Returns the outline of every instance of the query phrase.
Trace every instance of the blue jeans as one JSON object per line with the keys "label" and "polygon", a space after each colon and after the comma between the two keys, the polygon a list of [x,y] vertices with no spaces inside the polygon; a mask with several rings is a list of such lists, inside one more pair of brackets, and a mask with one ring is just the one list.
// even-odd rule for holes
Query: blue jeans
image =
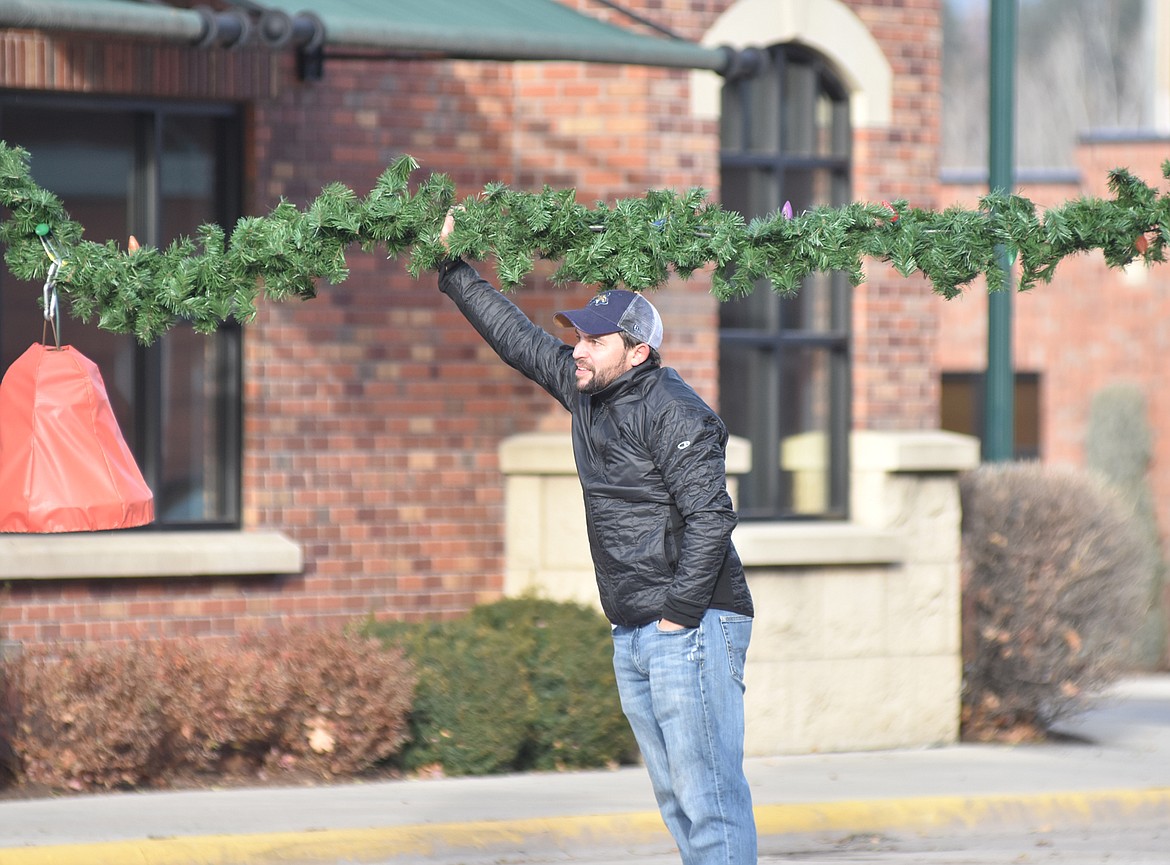
{"label": "blue jeans", "polygon": [[750,791],[743,769],[744,716],[743,703],[743,670],[752,627],[751,617],[709,609],[697,628],[666,632],[653,623],[638,627],[614,626],[614,667],[623,710],[633,730],[648,771],[662,817],[679,848],[684,865],[756,865],[757,841]]}

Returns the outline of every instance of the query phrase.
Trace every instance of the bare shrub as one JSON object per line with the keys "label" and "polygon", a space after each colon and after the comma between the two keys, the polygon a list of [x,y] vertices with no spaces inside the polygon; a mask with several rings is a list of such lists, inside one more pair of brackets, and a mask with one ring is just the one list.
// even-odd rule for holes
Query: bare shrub
{"label": "bare shrub", "polygon": [[353,776],[395,756],[408,737],[408,717],[411,710],[415,680],[412,666],[401,649],[383,646],[379,640],[357,634],[338,635],[314,630],[290,640],[272,634],[257,639],[263,658],[278,658],[290,675],[292,687],[287,709],[285,750],[302,766],[323,775]]}
{"label": "bare shrub", "polygon": [[[193,640],[169,641],[141,646],[141,650],[154,652],[159,662],[159,675],[174,684],[169,698],[168,709],[172,771],[214,775],[233,775],[258,773],[279,765],[280,759],[288,750],[289,705],[294,691],[294,671],[280,659],[279,645],[260,648],[249,644],[254,638],[249,637],[215,646],[201,644]],[[287,640],[289,636],[282,634],[268,641]]]}
{"label": "bare shrub", "polygon": [[158,676],[158,666],[150,653],[111,646],[92,650],[71,649],[58,656],[43,648],[30,648],[8,665],[17,708],[13,745],[22,778],[35,783],[75,790],[132,787],[149,782],[165,764],[167,732],[164,705],[169,684]]}
{"label": "bare shrub", "polygon": [[961,478],[965,681],[962,714],[963,737],[976,740],[1042,738],[1057,720],[1087,706],[1087,700],[1125,673],[1132,638],[1140,623],[1149,565],[1129,508],[1093,476],[1077,470],[1047,467],[1034,463],[984,465]]}
{"label": "bare shrub", "polygon": [[397,753],[404,741],[415,679],[412,667],[402,651],[358,634],[297,630],[212,642],[166,640],[57,650],[36,646],[5,663],[14,722],[11,742],[21,781],[58,789],[87,790],[169,785],[196,777],[273,776],[283,771],[309,771],[320,777],[357,776]]}

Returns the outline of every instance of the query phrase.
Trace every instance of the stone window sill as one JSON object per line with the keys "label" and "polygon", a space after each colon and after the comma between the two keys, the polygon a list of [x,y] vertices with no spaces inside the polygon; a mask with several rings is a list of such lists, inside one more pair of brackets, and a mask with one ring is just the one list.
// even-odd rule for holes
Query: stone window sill
{"label": "stone window sill", "polygon": [[299,573],[303,570],[303,552],[300,545],[277,531],[128,532],[113,531],[93,533],[28,534],[0,534],[0,581],[116,578],[164,578],[267,575]]}

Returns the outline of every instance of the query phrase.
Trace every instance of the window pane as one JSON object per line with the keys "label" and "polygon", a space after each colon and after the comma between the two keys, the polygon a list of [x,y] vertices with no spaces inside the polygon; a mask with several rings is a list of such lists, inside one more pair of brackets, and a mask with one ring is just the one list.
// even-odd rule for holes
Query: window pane
{"label": "window pane", "polygon": [[848,100],[843,96],[833,101],[831,116],[832,129],[829,138],[831,143],[830,151],[833,156],[839,158],[848,158],[851,153],[851,142],[849,110]]}
{"label": "window pane", "polygon": [[795,296],[784,298],[780,301],[781,314],[784,330],[803,330],[815,332],[830,331],[834,329],[834,280],[832,274],[815,273],[811,275],[803,281],[800,290]]}
{"label": "window pane", "polygon": [[784,199],[791,202],[795,213],[799,213],[817,206],[840,206],[848,203],[848,178],[841,171],[824,168],[814,168],[803,167],[786,170],[783,175],[783,191]]}
{"label": "window pane", "polygon": [[[783,502],[780,512],[791,515],[820,515],[834,510],[831,465],[836,454],[833,426],[842,422],[834,413],[834,389],[841,387],[842,368],[835,362],[833,352],[819,347],[783,348],[783,363],[775,362],[775,347],[763,343],[737,342],[724,344],[720,360],[721,413],[729,428],[753,443],[753,471],[739,481],[739,510],[744,517],[776,515],[775,501]],[[758,394],[773,394],[774,400],[759,400]]]}
{"label": "window pane", "polygon": [[759,74],[752,79],[748,91],[747,107],[748,115],[745,119],[748,130],[747,150],[758,153],[774,153],[778,151],[780,143],[780,123],[779,112],[782,101],[780,80],[773,70],[771,57],[762,64]]}
{"label": "window pane", "polygon": [[786,480],[779,473],[780,418],[777,412],[760,410],[776,403],[760,395],[776,395],[781,392],[780,371],[771,346],[757,344],[723,343],[720,358],[720,413],[729,429],[735,434],[746,438],[752,442],[752,471],[739,479],[737,507],[742,517],[772,514],[772,503],[786,498],[784,484]]}
{"label": "window pane", "polygon": [[[114,239],[124,242],[130,217],[128,195],[133,179],[135,142],[133,119],[124,115],[103,116],[103,123],[93,123],[93,117],[79,117],[78,111],[54,111],[15,104],[4,108],[0,118],[0,137],[31,152],[30,172],[35,182],[61,197],[71,218],[85,226],[85,239],[97,242]],[[131,336],[113,334],[97,329],[95,320],[85,324],[69,315],[66,299],[61,298],[61,342],[74,347],[99,367],[122,434],[133,451],[135,444],[134,407],[135,343]],[[53,342],[52,332],[47,333],[40,305],[43,285],[16,281],[4,267],[0,310],[0,361],[5,369],[34,342]]]}
{"label": "window pane", "polygon": [[204,336],[179,326],[173,330],[161,346],[162,386],[165,401],[161,421],[161,483],[158,492],[158,510],[171,522],[222,521],[233,517],[236,501],[231,473],[224,470],[223,455],[228,454],[236,436],[235,395],[238,391],[239,359],[230,340]]}
{"label": "window pane", "polygon": [[203,116],[167,116],[163,128],[162,141],[160,218],[162,235],[168,243],[180,235],[191,235],[200,224],[216,221],[218,168],[216,157],[217,123]]}
{"label": "window pane", "polygon": [[818,151],[817,142],[820,130],[816,122],[817,76],[812,66],[806,64],[788,63],[785,68],[783,116],[783,128],[784,132],[783,149],[786,155],[801,156],[817,155]]}
{"label": "window pane", "polygon": [[[949,372],[941,375],[940,428],[982,439],[985,432],[985,376],[983,372]],[[1013,453],[1014,459],[1039,459],[1041,452],[1040,407],[1040,378],[1038,373],[1019,372],[1014,375]]]}
{"label": "window pane", "polygon": [[[212,335],[198,334],[184,325],[175,326],[160,343],[161,413],[158,440],[159,512],[169,523],[233,521],[236,517],[236,462],[232,457],[239,449],[237,395],[239,391],[238,327],[228,324]],[[228,222],[231,215],[223,213],[223,168],[219,159],[222,120],[199,115],[170,115],[163,124],[159,216],[164,244],[182,236],[192,236],[202,223]]]}
{"label": "window pane", "polygon": [[790,512],[803,515],[822,514],[831,509],[830,459],[832,443],[831,431],[832,375],[829,352],[821,349],[803,348],[785,350],[784,379],[780,409],[782,424],[782,438],[779,455],[781,468],[791,492]]}
{"label": "window pane", "polygon": [[757,216],[773,213],[779,210],[783,203],[780,199],[780,189],[776,179],[776,172],[768,167],[726,166],[722,173],[723,197],[725,202],[732,201],[736,202],[735,208],[746,215]]}
{"label": "window pane", "polygon": [[944,373],[942,377],[940,405],[940,429],[980,437],[982,433],[982,375],[973,373]]}
{"label": "window pane", "polygon": [[1040,378],[1038,373],[1018,373],[1015,378],[1014,409],[1014,421],[1015,451],[1017,459],[1039,459],[1041,443],[1040,426]]}
{"label": "window pane", "polygon": [[780,307],[771,284],[766,280],[760,280],[755,283],[751,294],[726,301],[720,305],[720,322],[723,329],[744,329],[766,333],[779,329]]}
{"label": "window pane", "polygon": [[720,146],[725,151],[741,151],[745,148],[744,127],[745,112],[743,102],[744,90],[730,87],[724,87],[721,93],[720,128]]}

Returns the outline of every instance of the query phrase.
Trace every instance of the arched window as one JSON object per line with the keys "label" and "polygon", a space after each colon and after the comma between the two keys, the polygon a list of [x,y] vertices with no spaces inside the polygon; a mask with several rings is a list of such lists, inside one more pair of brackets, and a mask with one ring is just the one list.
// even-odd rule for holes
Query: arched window
{"label": "arched window", "polygon": [[[720,304],[720,409],[731,433],[749,439],[752,446],[752,473],[740,480],[738,507],[743,518],[817,517],[845,518],[848,500],[848,435],[850,427],[850,285],[846,274],[811,275],[794,297],[780,298],[766,281],[757,286],[750,296]],[[787,44],[765,50],[758,74],[725,83],[722,96],[721,175],[723,206],[741,212],[746,219],[775,214],[789,201],[796,214],[819,205],[839,206],[850,202],[851,133],[847,92],[821,56],[803,46]]]}

